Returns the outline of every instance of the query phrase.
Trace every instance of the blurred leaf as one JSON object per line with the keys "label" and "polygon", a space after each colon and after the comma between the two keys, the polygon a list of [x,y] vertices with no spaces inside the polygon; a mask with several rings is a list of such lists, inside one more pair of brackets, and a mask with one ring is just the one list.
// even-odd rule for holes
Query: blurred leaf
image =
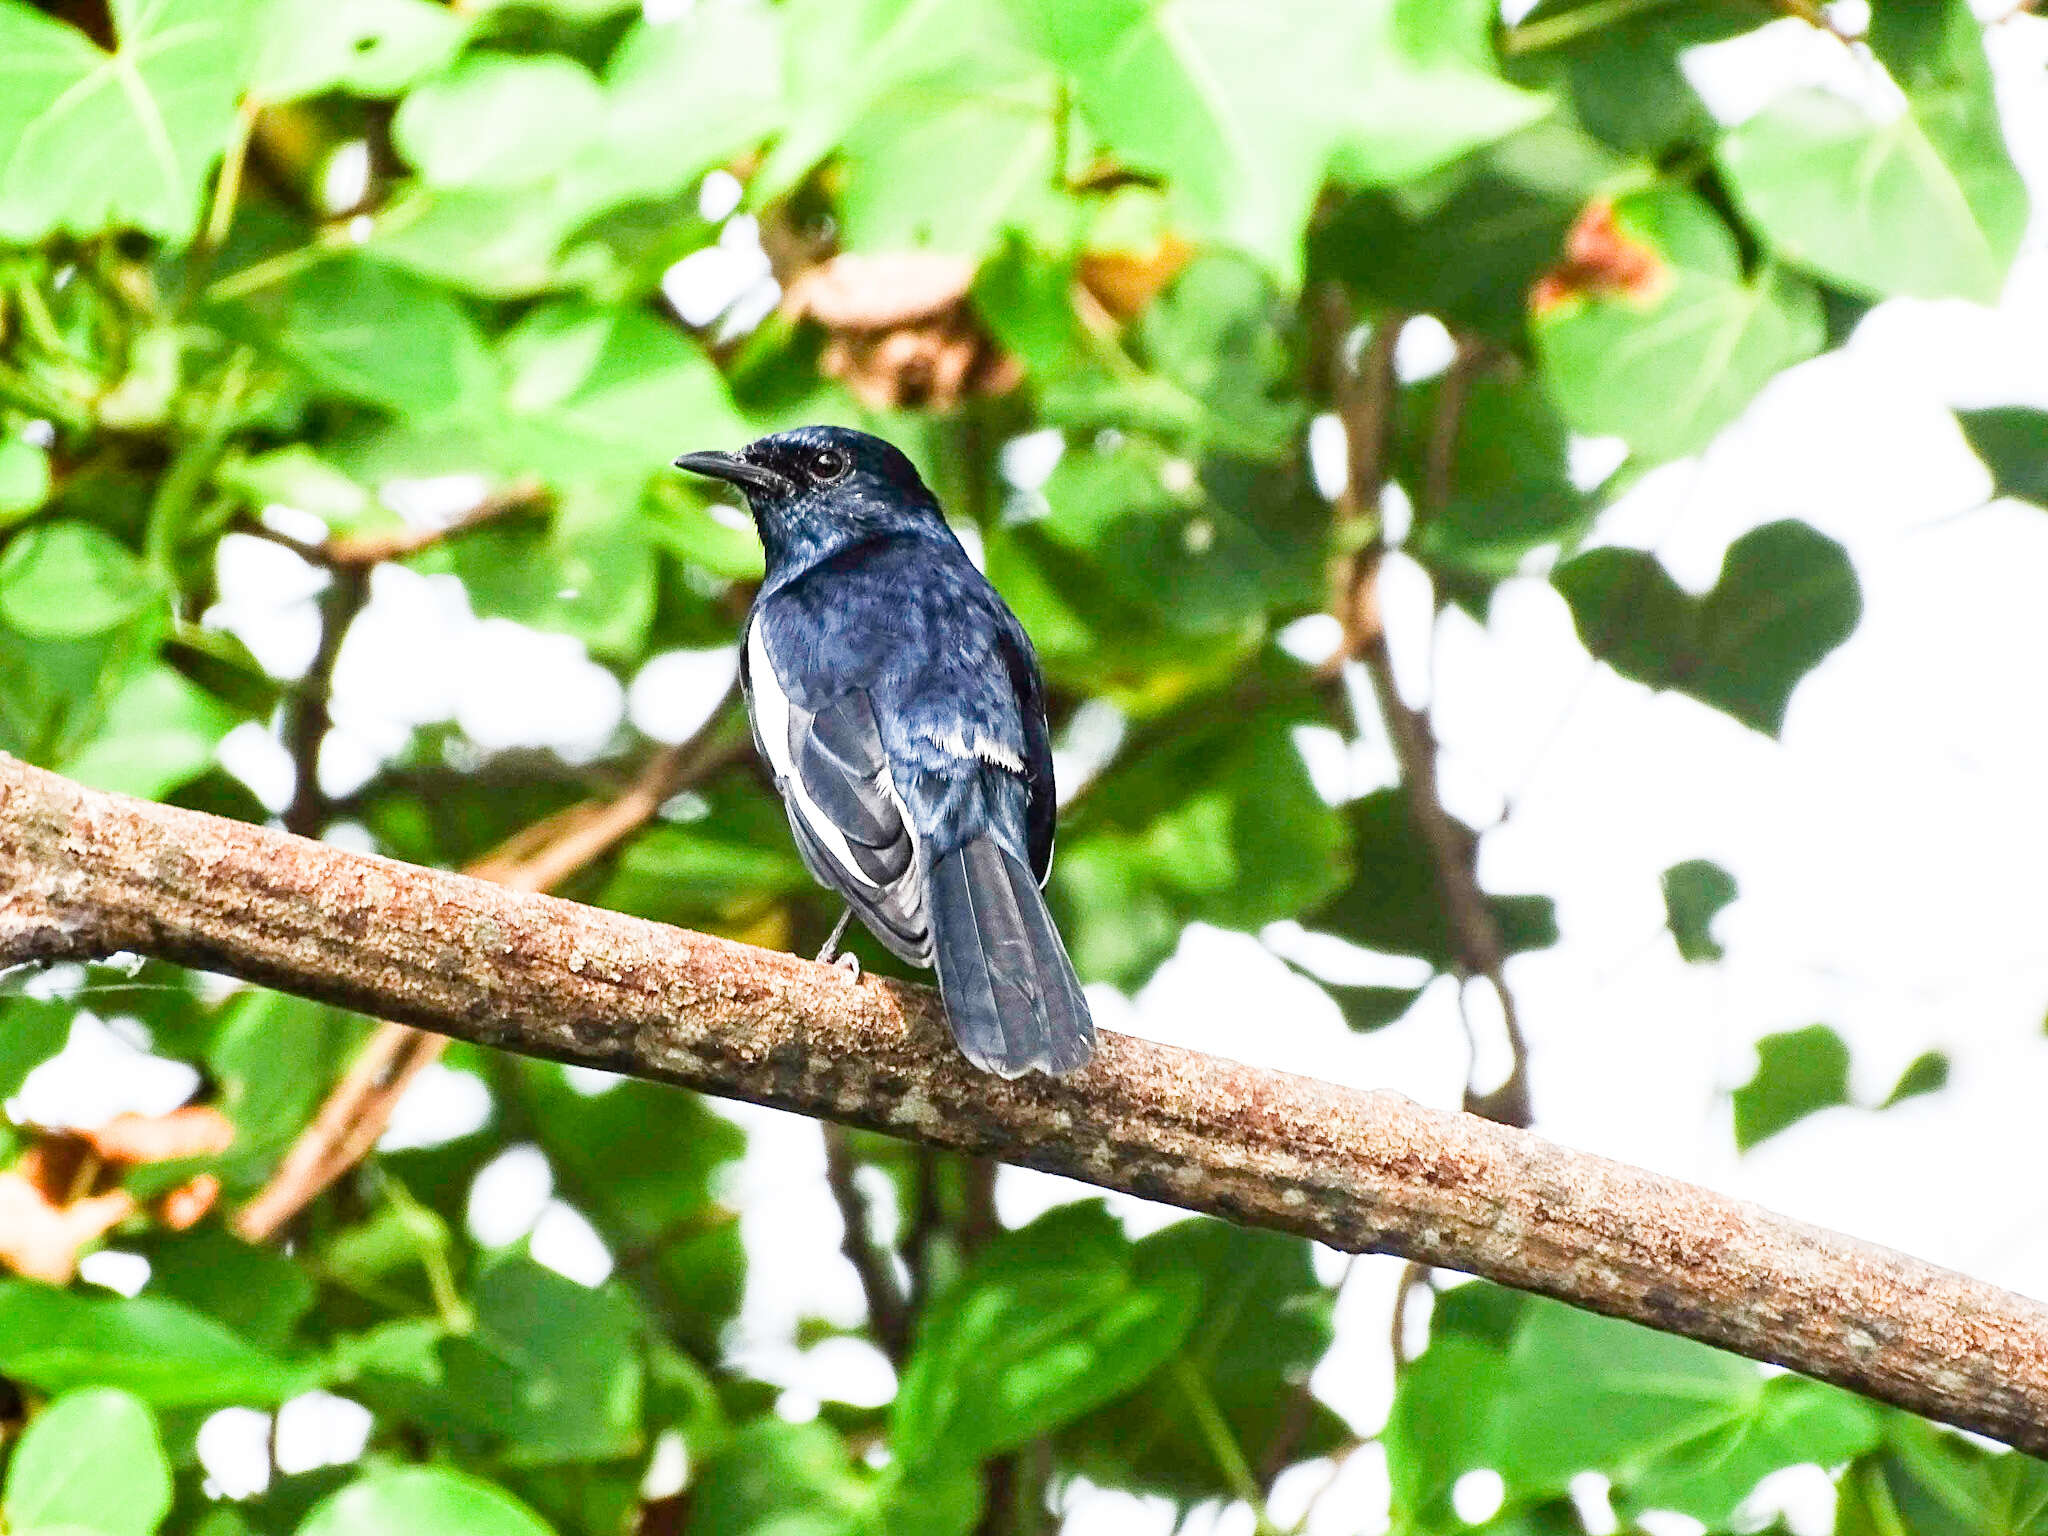
{"label": "blurred leaf", "polygon": [[137,1245],[150,1263],[150,1294],[179,1303],[229,1327],[260,1349],[282,1352],[292,1345],[298,1324],[315,1305],[315,1284],[303,1266],[283,1253],[239,1239],[220,1226],[206,1225],[181,1234],[154,1234]]}
{"label": "blurred leaf", "polygon": [[338,1009],[263,989],[249,989],[228,1000],[205,1054],[205,1065],[219,1085],[218,1104],[236,1124],[236,1141],[217,1167],[230,1194],[253,1193],[270,1175],[277,1160],[295,1140],[334,1082],[350,1049],[366,1030],[361,1020]]}
{"label": "blurred leaf", "polygon": [[500,1455],[513,1466],[607,1460],[639,1449],[644,1376],[632,1310],[616,1293],[586,1288],[526,1258],[511,1256],[489,1264],[471,1289],[477,1324],[468,1336],[446,1339],[440,1346],[445,1399],[452,1418],[490,1434]]}
{"label": "blurred leaf", "polygon": [[1661,879],[1667,923],[1683,959],[1694,964],[1724,959],[1725,949],[1712,937],[1711,926],[1716,915],[1737,898],[1738,890],[1734,877],[1710,860],[1694,859],[1666,868]]}
{"label": "blurred leaf", "polygon": [[135,554],[95,525],[69,519],[38,524],[13,536],[0,559],[0,619],[19,632],[36,638],[66,640],[100,634],[123,623],[159,596],[159,590]]}
{"label": "blurred leaf", "polygon": [[7,60],[9,85],[0,95],[0,238],[26,244],[58,230],[82,237],[129,226],[178,244],[190,236],[198,223],[203,183],[232,133],[236,103],[256,34],[256,0],[109,0],[117,51],[105,54],[80,32],[16,0],[0,0],[0,57]]}
{"label": "blurred leaf", "polygon": [[319,1384],[312,1366],[286,1361],[261,1350],[213,1320],[172,1301],[147,1295],[130,1299],[73,1294],[24,1280],[0,1281],[0,1373],[51,1395],[91,1384],[119,1387],[160,1408],[277,1403]]}
{"label": "blurred leaf", "polygon": [[1318,982],[1337,1004],[1348,1028],[1358,1033],[1369,1033],[1401,1020],[1419,997],[1424,989],[1340,984],[1318,977]]}
{"label": "blurred leaf", "polygon": [[77,1007],[66,1001],[39,999],[12,993],[0,997],[0,1103],[17,1094],[29,1072],[64,1048]]}
{"label": "blurred leaf", "polygon": [[1821,349],[1825,333],[1819,299],[1811,285],[1770,267],[1746,277],[1733,234],[1700,198],[1677,185],[1660,184],[1594,207],[1581,220],[1601,264],[1581,273],[1566,269],[1557,285],[1538,290],[1531,319],[1543,375],[1564,416],[1582,433],[1620,436],[1645,460],[1672,458],[1696,451],[1737,415],[1772,376]]}
{"label": "blurred leaf", "polygon": [[374,505],[370,492],[324,459],[306,444],[299,443],[225,464],[216,474],[216,484],[239,494],[259,509],[273,502],[316,515],[337,530],[353,527],[371,513]]}
{"label": "blurred leaf", "polygon": [[136,673],[110,698],[98,736],[60,764],[63,774],[95,787],[155,800],[203,773],[213,762],[217,745],[237,722],[237,713],[169,667],[159,664]]}
{"label": "blurred leaf", "polygon": [[17,437],[0,438],[0,528],[41,507],[50,494],[51,478],[47,453],[43,448]]}
{"label": "blurred leaf", "polygon": [[1125,754],[1092,786],[1063,831],[1053,885],[1067,939],[1082,975],[1136,983],[1169,951],[1187,922],[1204,921],[1249,931],[1281,917],[1299,917],[1328,899],[1343,881],[1347,865],[1344,821],[1315,791],[1291,735],[1295,721],[1285,705],[1224,705],[1209,697],[1156,724],[1141,751]]}
{"label": "blurred leaf", "polygon": [[570,162],[602,128],[606,101],[594,77],[574,61],[551,55],[524,57],[480,52],[468,55],[452,70],[407,93],[393,121],[394,143],[431,187],[519,185],[551,174]]}
{"label": "blurred leaf", "polygon": [[171,1474],[150,1408],[128,1392],[96,1387],[60,1395],[36,1414],[10,1456],[0,1512],[9,1530],[29,1535],[72,1531],[91,1536],[152,1536],[171,1506]]}
{"label": "blurred leaf", "polygon": [[1184,1275],[1139,1271],[1127,1240],[1098,1201],[1056,1208],[1029,1226],[995,1238],[923,1318],[890,1418],[893,1453],[912,1465],[969,1466],[1059,1427],[1146,1378],[1183,1342],[1196,1318],[1198,1288]]}
{"label": "blurred leaf", "polygon": [[[1349,884],[1307,920],[1311,926],[1383,953],[1416,955],[1443,970],[1456,969],[1460,962],[1457,940],[1449,925],[1431,853],[1414,826],[1404,791],[1385,788],[1347,805],[1343,813],[1353,829],[1353,876]],[[1488,901],[1506,954],[1546,947],[1558,941],[1552,903],[1546,896],[1489,896]]]}
{"label": "blurred leaf", "polygon": [[1705,1522],[1712,1529],[1728,1529],[1737,1509],[1766,1476],[1792,1466],[1813,1463],[1832,1469],[1869,1450],[1879,1439],[1878,1411],[1848,1393],[1814,1382],[1787,1376],[1763,1380],[1753,1396],[1730,1398],[1720,1421],[1656,1459],[1630,1488],[1626,1504],[1634,1510],[1674,1510]]}
{"label": "blurred leaf", "polygon": [[1079,111],[1118,157],[1137,168],[1169,172],[1169,189],[1194,233],[1257,255],[1289,288],[1301,277],[1301,227],[1332,166],[1349,181],[1388,182],[1414,176],[1530,122],[1547,110],[1546,99],[1510,87],[1493,69],[1488,39],[1491,8],[1469,3],[1426,5],[1417,0],[1369,0],[1333,11],[1309,0],[1284,0],[1251,13],[1239,5],[1182,0],[1160,8],[1131,0],[1089,7],[1011,0],[1041,50],[1072,77]]}
{"label": "blurred leaf", "polygon": [[1460,1530],[1466,1524],[1452,1510],[1451,1493],[1459,1478],[1472,1469],[1488,1465],[1488,1434],[1499,1399],[1506,1389],[1506,1355],[1523,1315],[1535,1303],[1524,1295],[1482,1282],[1460,1284],[1436,1296],[1430,1313],[1429,1347],[1399,1370],[1382,1440],[1386,1447],[1394,1515],[1408,1527],[1430,1531]]}
{"label": "blurred leaf", "polygon": [[1906,93],[1907,110],[1885,122],[1845,98],[1812,88],[1789,92],[1724,136],[1718,160],[1744,213],[1779,254],[1845,287],[1873,296],[1956,297],[1995,303],[2028,219],[2027,191],[2006,151],[1980,28],[1966,0],[1938,0],[1914,5],[1874,5],[1868,43]]}
{"label": "blurred leaf", "polygon": [[1957,412],[1957,418],[1970,445],[1992,473],[1994,495],[2018,497],[2048,506],[2048,412],[2025,407],[2005,407]]}
{"label": "blurred leaf", "polygon": [[394,94],[423,74],[444,64],[460,45],[468,28],[461,15],[430,0],[351,0],[344,6],[325,0],[270,0],[262,47],[251,88],[257,98],[278,103],[339,88],[372,97]]}
{"label": "blurred leaf", "polygon": [[1616,548],[1594,549],[1561,565],[1551,578],[1571,606],[1580,637],[1588,650],[1623,675],[1653,688],[1675,689],[1725,712],[1761,733],[1776,736],[1796,684],[1854,631],[1862,610],[1859,581],[1840,544],[1802,523],[1785,520],[1755,529],[1730,544],[1715,587],[1699,599],[1681,590],[1651,554]]}
{"label": "blurred leaf", "polygon": [[[2048,1465],[2021,1453],[1994,1453],[1924,1421],[1893,1412],[1885,1420],[1886,1454],[1876,1463],[1875,1474],[1864,1483],[1864,1503],[1893,1516],[1889,1523],[1872,1523],[1872,1536],[1904,1531],[1916,1536],[2048,1536]],[[1857,1515],[1850,1498],[1844,1497],[1845,1525]]]}
{"label": "blurred leaf", "polygon": [[1189,1398],[1188,1372],[1217,1409],[1247,1463],[1258,1468],[1283,1434],[1291,1434],[1291,1461],[1322,1455],[1345,1438],[1344,1424],[1318,1402],[1298,1397],[1333,1339],[1333,1294],[1315,1279],[1309,1246],[1304,1240],[1205,1219],[1179,1222],[1137,1244],[1134,1271],[1141,1285],[1196,1286],[1195,1322],[1167,1369],[1155,1371],[1139,1389],[1069,1426],[1060,1439],[1061,1454],[1096,1484],[1162,1491],[1185,1502],[1236,1496],[1228,1468],[1220,1467]]}
{"label": "blurred leaf", "polygon": [[274,342],[322,390],[379,407],[409,419],[430,418],[466,406],[491,389],[492,363],[473,320],[450,294],[403,271],[355,252],[320,263],[280,285],[275,299],[283,305]]}
{"label": "blurred leaf", "polygon": [[1511,59],[1510,77],[1518,83],[1558,88],[1585,129],[1621,154],[1657,157],[1686,144],[1711,142],[1719,127],[1685,76],[1679,61],[1686,50],[1749,32],[1763,20],[1755,9],[1741,0],[1706,0],[1682,6],[1654,6],[1635,12],[1602,8],[1601,0],[1548,0],[1530,10],[1517,25],[1528,36],[1538,35],[1545,24],[1564,25],[1596,17],[1598,22]]}
{"label": "blurred leaf", "polygon": [[1441,380],[1425,383],[1405,393],[1399,472],[1419,505],[1415,528],[1403,547],[1441,576],[1490,584],[1516,573],[1529,552],[1574,536],[1590,524],[1593,507],[1569,476],[1569,434],[1535,377],[1488,370],[1470,381],[1459,416],[1443,505],[1429,505],[1429,458],[1436,433]]}
{"label": "blurred leaf", "polygon": [[1733,1092],[1734,1126],[1738,1148],[1744,1152],[1818,1110],[1849,1103],[1850,1050],[1829,1026],[1814,1024],[1798,1030],[1769,1035],[1758,1041],[1758,1066],[1750,1081]]}
{"label": "blurred leaf", "polygon": [[298,1529],[298,1536],[391,1536],[400,1531],[412,1536],[553,1536],[530,1510],[505,1493],[465,1473],[438,1467],[406,1467],[373,1471],[320,1504]]}
{"label": "blurred leaf", "polygon": [[1905,1068],[1891,1091],[1881,1103],[1879,1108],[1891,1108],[1904,1101],[1938,1091],[1947,1086],[1951,1068],[1950,1058],[1940,1050],[1930,1050],[1919,1055]]}
{"label": "blurred leaf", "polygon": [[771,1415],[744,1426],[704,1470],[691,1495],[690,1531],[698,1536],[856,1536],[865,1490],[838,1436],[820,1422],[793,1424]]}

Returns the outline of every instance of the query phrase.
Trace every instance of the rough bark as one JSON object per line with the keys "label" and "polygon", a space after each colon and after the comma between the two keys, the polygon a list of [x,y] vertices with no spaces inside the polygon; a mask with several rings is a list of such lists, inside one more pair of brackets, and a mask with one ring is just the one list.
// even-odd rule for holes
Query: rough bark
{"label": "rough bark", "polygon": [[978,1153],[1359,1252],[1385,1252],[1473,1274],[1770,1361],[2038,1453],[2048,1452],[2048,1307],[1967,1277],[1662,1176],[1562,1148],[1507,1126],[1107,1033],[1091,1066],[1070,1079],[1003,1082],[974,1072],[953,1051],[931,991],[871,978],[852,985],[833,967],[454,875],[342,851],[275,831],[97,792],[0,756],[0,963],[138,953],[211,969],[502,1049],[609,1069]]}

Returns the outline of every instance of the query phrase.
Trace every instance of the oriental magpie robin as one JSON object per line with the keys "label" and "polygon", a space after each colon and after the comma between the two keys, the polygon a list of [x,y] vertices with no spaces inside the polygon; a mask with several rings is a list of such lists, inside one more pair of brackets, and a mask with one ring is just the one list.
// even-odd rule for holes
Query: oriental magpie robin
{"label": "oriental magpie robin", "polygon": [[1056,800],[1041,677],[1024,628],[968,557],[912,464],[889,442],[849,429],[814,425],[765,437],[736,452],[688,452],[676,466],[737,485],[745,494],[765,549],[766,575],[748,618],[740,666],[758,750],[772,767],[801,856],[816,880],[839,893],[883,945],[909,963],[934,967],[953,1035],[969,1061],[1007,1079],[1034,1069],[1060,1075],[1084,1065],[1094,1048],[1094,1026],[1072,965],[1039,891],[1052,861]]}

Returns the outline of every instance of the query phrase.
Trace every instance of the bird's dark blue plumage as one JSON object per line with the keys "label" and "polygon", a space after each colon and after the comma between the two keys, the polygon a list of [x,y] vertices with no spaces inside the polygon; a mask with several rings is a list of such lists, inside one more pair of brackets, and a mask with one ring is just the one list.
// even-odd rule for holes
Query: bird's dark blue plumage
{"label": "bird's dark blue plumage", "polygon": [[1010,1078],[1033,1069],[1062,1074],[1085,1063],[1095,1031],[1073,969],[1039,892],[1052,858],[1056,799],[1040,676],[1028,637],[1005,603],[970,560],[908,458],[883,440],[841,427],[807,427],[763,438],[736,453],[686,453],[677,465],[737,484],[745,493],[766,550],[766,574],[748,621],[742,668],[757,744],[775,772],[800,852],[814,877],[842,895],[884,946],[909,962],[934,966],[955,1039],[975,1065]]}

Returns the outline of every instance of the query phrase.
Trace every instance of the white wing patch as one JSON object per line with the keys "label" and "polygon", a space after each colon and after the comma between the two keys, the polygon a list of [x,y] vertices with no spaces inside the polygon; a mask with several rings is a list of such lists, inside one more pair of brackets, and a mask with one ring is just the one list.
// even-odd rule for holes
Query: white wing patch
{"label": "white wing patch", "polygon": [[958,758],[980,760],[1020,775],[1025,772],[1025,765],[1018,753],[978,731],[970,738],[958,725],[944,732],[927,732],[927,738],[944,751]]}
{"label": "white wing patch", "polygon": [[756,716],[759,737],[767,754],[779,788],[790,804],[794,805],[812,832],[833,856],[842,872],[871,891],[883,889],[863,874],[842,831],[814,802],[795,767],[789,745],[789,702],[756,623],[750,626],[747,640],[750,701]]}

